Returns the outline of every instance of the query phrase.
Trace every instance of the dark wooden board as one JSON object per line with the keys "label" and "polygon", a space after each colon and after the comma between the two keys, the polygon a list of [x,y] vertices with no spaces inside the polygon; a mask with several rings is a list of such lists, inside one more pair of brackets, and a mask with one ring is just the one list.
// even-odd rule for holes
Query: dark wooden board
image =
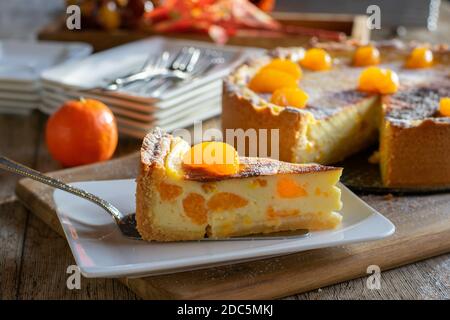
{"label": "dark wooden board", "polygon": [[384,186],[381,178],[380,167],[378,163],[370,163],[369,158],[378,148],[372,147],[368,149],[352,156],[339,163],[334,165],[345,168],[341,180],[345,185],[355,192],[367,193],[403,195],[412,194],[433,194],[437,193],[450,192],[450,185],[430,187],[388,187]]}
{"label": "dark wooden board", "polygon": [[[95,51],[103,50],[130,42],[153,36],[162,36],[182,39],[212,42],[209,36],[201,34],[183,33],[156,34],[149,31],[129,30],[117,30],[109,32],[102,30],[95,30],[82,28],[80,31],[74,30],[68,30],[65,26],[65,19],[58,19],[43,28],[38,34],[39,40],[64,41],[79,41],[88,43],[92,45]],[[317,28],[321,29],[341,32],[350,38],[362,41],[368,41],[370,37],[370,31],[366,26],[367,17],[363,15],[357,15],[301,13],[274,13],[274,17],[279,21],[284,24],[294,25],[309,28]],[[280,46],[299,46],[307,44],[310,40],[310,36],[288,35],[275,35],[268,33],[261,33],[257,34],[249,32],[245,33],[244,32],[229,39],[227,45],[248,46],[266,48],[272,48]]]}
{"label": "dark wooden board", "polygon": [[[415,195],[399,197],[379,195],[363,195],[363,199],[391,220],[397,227],[396,233],[391,237],[383,240],[330,248],[314,250],[268,259],[225,266],[159,276],[121,280],[139,296],[148,299],[265,299],[282,297],[318,288],[367,275],[367,267],[374,264],[379,266],[382,271],[444,253],[450,252],[450,194],[436,194],[424,196]],[[135,177],[137,172],[138,154],[132,154],[128,156],[103,163],[54,172],[49,174],[67,182]],[[16,192],[21,201],[37,216],[61,235],[62,231],[55,212],[51,188],[29,179],[23,179],[17,185]]]}

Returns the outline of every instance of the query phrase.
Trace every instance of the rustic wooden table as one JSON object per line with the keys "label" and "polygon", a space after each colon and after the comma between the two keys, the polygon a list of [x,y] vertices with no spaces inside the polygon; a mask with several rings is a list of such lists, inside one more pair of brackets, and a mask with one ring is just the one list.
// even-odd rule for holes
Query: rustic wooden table
{"label": "rustic wooden table", "polygon": [[[136,299],[135,294],[118,281],[111,279],[82,279],[81,290],[69,290],[66,286],[66,268],[75,263],[66,241],[26,209],[14,196],[14,187],[18,177],[5,172],[0,173],[0,299]],[[380,290],[367,290],[365,277],[295,296],[288,297],[288,299],[450,299],[450,254],[440,256],[382,273],[382,286]],[[36,111],[30,116],[0,115],[0,154],[4,155],[44,172],[60,169],[59,165],[53,161],[47,152],[43,138],[43,129],[47,117]],[[139,149],[140,141],[128,138],[121,138],[120,145],[115,155],[117,157]],[[212,125],[218,125],[217,120],[211,120]]]}
{"label": "rustic wooden table", "polygon": [[[136,295],[118,281],[111,279],[82,279],[81,290],[69,290],[66,286],[66,267],[75,263],[66,241],[58,235],[26,209],[15,197],[14,190],[18,177],[0,171],[0,299],[137,299]],[[450,254],[446,254],[382,273],[382,286],[380,290],[367,290],[365,277],[294,296],[287,299],[450,299]],[[46,116],[36,112],[29,116],[0,115],[0,153],[43,172],[59,169],[59,165],[50,158],[43,140],[43,132]],[[428,41],[431,37],[434,41],[450,42],[448,31],[450,26],[450,4],[443,1],[442,6],[439,30],[432,34],[420,30],[408,33],[405,38]],[[133,139],[121,138],[120,145],[114,157],[127,154],[138,149],[141,142]],[[9,2],[0,0],[0,6],[6,6]],[[37,8],[42,8],[38,4],[39,0],[33,0]],[[30,1],[22,1],[24,7],[29,5]],[[4,35],[6,28],[0,28],[2,32],[0,36]],[[382,37],[383,33],[375,34],[376,38]],[[21,16],[14,15],[15,22]],[[25,38],[21,33],[19,37]]]}

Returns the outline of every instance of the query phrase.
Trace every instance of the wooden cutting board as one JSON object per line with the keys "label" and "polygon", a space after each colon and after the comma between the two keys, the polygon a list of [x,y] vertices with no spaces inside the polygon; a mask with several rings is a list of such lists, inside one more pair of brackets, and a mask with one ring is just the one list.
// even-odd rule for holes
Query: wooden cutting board
{"label": "wooden cutting board", "polygon": [[[161,36],[182,39],[211,42],[211,38],[207,35],[191,33],[155,33],[150,31],[136,30],[120,30],[109,31],[84,28],[79,31],[68,30],[66,26],[66,17],[63,16],[43,27],[38,33],[38,39],[42,40],[59,41],[72,41],[83,42],[91,44],[96,52],[107,49],[133,41],[135,41],[152,36]],[[353,39],[364,43],[370,40],[370,29],[367,28],[367,15],[334,14],[318,13],[276,12],[271,15],[282,24],[308,28],[316,28],[324,30],[339,32],[346,35],[349,39]],[[260,47],[265,48],[284,47],[306,45],[310,42],[312,35],[284,34],[279,34],[271,32],[251,31],[242,31],[229,39],[227,45]],[[338,39],[332,38],[320,38],[321,41],[335,41]]]}
{"label": "wooden cutting board", "polygon": [[[382,271],[450,251],[450,193],[431,195],[410,195],[401,197],[385,195],[362,195],[363,200],[387,217],[395,224],[397,229],[394,235],[384,240],[309,251],[273,258],[225,266],[166,275],[141,278],[125,278],[120,280],[140,296],[147,299],[266,299],[277,298],[311,290],[359,277],[368,276],[366,268],[370,265],[378,265]],[[54,172],[49,174],[67,182],[127,178],[134,178],[137,172],[138,154],[133,154],[128,156],[103,163]],[[17,195],[29,209],[63,237],[63,232],[57,217],[52,196],[53,189],[47,186],[29,179],[22,179],[18,184],[16,190]]]}

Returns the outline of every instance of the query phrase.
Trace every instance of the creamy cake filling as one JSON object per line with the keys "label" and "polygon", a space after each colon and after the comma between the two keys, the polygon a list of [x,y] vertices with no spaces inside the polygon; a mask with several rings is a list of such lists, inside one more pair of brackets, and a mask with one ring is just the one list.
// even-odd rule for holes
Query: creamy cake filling
{"label": "creamy cake filling", "polygon": [[337,211],[341,210],[340,190],[336,185],[341,174],[342,169],[315,165],[299,165],[282,163],[274,160],[254,158],[242,158],[242,168],[238,174],[227,177],[206,177],[191,176],[183,171],[180,159],[190,148],[187,142],[179,138],[173,138],[170,143],[170,148],[149,176],[142,175],[138,184],[147,190],[137,192],[145,196],[137,201],[149,201],[147,207],[139,209],[140,215],[145,217],[151,226],[153,232],[158,228],[158,233],[180,237],[186,240],[206,237],[219,238],[252,233],[262,233],[300,229],[320,230],[334,228],[341,222],[342,217]]}

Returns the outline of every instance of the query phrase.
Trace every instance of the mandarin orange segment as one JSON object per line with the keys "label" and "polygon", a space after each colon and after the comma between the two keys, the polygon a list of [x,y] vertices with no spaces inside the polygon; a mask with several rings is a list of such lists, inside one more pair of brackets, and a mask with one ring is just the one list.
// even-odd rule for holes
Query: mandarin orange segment
{"label": "mandarin orange segment", "polygon": [[359,82],[358,87],[359,91],[372,92],[376,93],[378,91],[376,86],[377,82],[382,80],[382,78],[381,69],[377,67],[368,67],[362,71],[359,77]]}
{"label": "mandarin orange segment", "polygon": [[322,192],[320,188],[318,187],[316,187],[315,191],[315,195],[318,196],[320,196]]}
{"label": "mandarin orange segment", "polygon": [[250,184],[251,187],[254,188],[262,187],[266,187],[268,183],[267,180],[259,178],[257,178],[253,180]]}
{"label": "mandarin orange segment", "polygon": [[299,65],[291,60],[276,58],[278,59],[273,59],[271,62],[264,66],[261,70],[268,69],[275,69],[289,74],[293,77],[298,80],[300,79],[302,75],[302,71]]}
{"label": "mandarin orange segment", "polygon": [[450,117],[450,97],[443,97],[445,98],[441,98],[440,101],[439,111],[441,115],[446,117]]}
{"label": "mandarin orange segment", "polygon": [[371,46],[360,46],[362,47],[358,47],[354,54],[353,59],[353,65],[359,67],[376,65],[380,63],[380,54],[379,50],[375,47]]}
{"label": "mandarin orange segment", "polygon": [[195,193],[189,193],[182,201],[184,212],[192,221],[194,223],[200,225],[207,223],[207,210],[204,197],[199,194]]}
{"label": "mandarin orange segment", "polygon": [[300,213],[301,212],[297,209],[292,209],[276,210],[272,207],[271,206],[267,209],[266,214],[269,219],[280,218],[295,216],[299,215]]}
{"label": "mandarin orange segment", "polygon": [[248,87],[252,90],[256,92],[267,93],[271,93],[280,88],[287,87],[297,87],[298,85],[297,80],[293,76],[288,73],[278,70],[269,68],[265,68],[258,71],[250,81]]}
{"label": "mandarin orange segment", "polygon": [[399,80],[398,76],[394,71],[387,69],[383,69],[376,67],[369,67],[361,72],[359,79],[358,90],[366,92],[378,93],[383,94],[390,94],[394,93],[398,90],[399,84]]}
{"label": "mandarin orange segment", "polygon": [[157,186],[157,189],[160,195],[161,200],[166,201],[171,201],[175,200],[178,196],[180,196],[183,190],[182,187],[164,182],[160,182]]}
{"label": "mandarin orange segment", "polygon": [[425,47],[418,47],[413,49],[408,58],[405,65],[406,68],[410,68],[414,69],[419,68],[427,68],[432,66],[433,64],[433,54],[431,50],[429,48]]}
{"label": "mandarin orange segment", "polygon": [[279,197],[284,198],[296,198],[306,196],[308,195],[307,191],[293,179],[289,177],[285,176],[281,176],[278,180],[277,185],[277,193]]}
{"label": "mandarin orange segment", "polygon": [[382,82],[378,84],[378,89],[380,94],[392,94],[396,92],[397,92],[399,85],[399,78],[397,74],[393,71],[388,69],[383,71],[383,80]]}
{"label": "mandarin orange segment", "polygon": [[330,55],[323,49],[319,48],[312,48],[307,50],[304,57],[300,62],[301,66],[314,71],[323,71],[331,69],[332,65],[332,59]]}
{"label": "mandarin orange segment", "polygon": [[275,104],[281,106],[290,106],[298,108],[305,108],[306,104],[309,97],[308,94],[299,88],[282,88],[277,90],[273,93],[270,101]]}
{"label": "mandarin orange segment", "polygon": [[215,183],[213,182],[202,183],[201,187],[204,192],[208,194],[208,193],[212,193],[216,191],[217,187]]}
{"label": "mandarin orange segment", "polygon": [[225,192],[220,192],[211,197],[211,198],[207,203],[207,208],[214,212],[219,212],[223,211],[236,209],[244,207],[248,204],[248,200],[240,196],[233,193]]}
{"label": "mandarin orange segment", "polygon": [[193,146],[183,157],[182,165],[185,170],[193,172],[197,171],[218,176],[224,176],[236,174],[239,170],[239,157],[237,151],[230,145],[226,143],[214,141],[209,142],[204,142]]}

